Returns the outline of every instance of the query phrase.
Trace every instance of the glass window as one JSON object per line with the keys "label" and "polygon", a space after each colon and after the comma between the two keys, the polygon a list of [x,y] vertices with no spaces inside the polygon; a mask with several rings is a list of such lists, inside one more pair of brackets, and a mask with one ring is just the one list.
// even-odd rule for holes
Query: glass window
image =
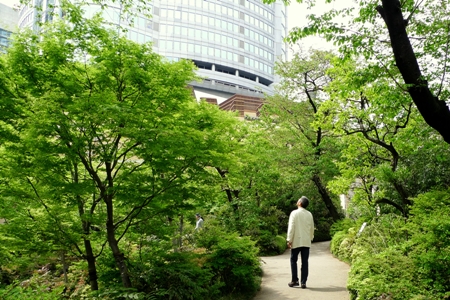
{"label": "glass window", "polygon": [[214,26],[215,23],[215,19],[211,17],[209,17],[209,26]]}
{"label": "glass window", "polygon": [[208,41],[208,32],[203,30],[202,31],[201,33],[202,37],[201,38],[206,41],[207,39]]}
{"label": "glass window", "polygon": [[202,55],[207,55],[208,51],[208,47],[206,46],[201,46],[201,51]]}
{"label": "glass window", "polygon": [[188,44],[188,51],[192,53],[194,52],[194,44]]}
{"label": "glass window", "polygon": [[180,50],[180,42],[176,41],[173,43],[173,50],[178,51]]}
{"label": "glass window", "polygon": [[216,43],[220,43],[221,39],[221,35],[216,33],[215,34],[215,39],[214,39]]}
{"label": "glass window", "polygon": [[204,15],[202,15],[202,23],[206,25],[208,24],[208,17]]}
{"label": "glass window", "polygon": [[208,40],[210,41],[214,41],[215,37],[215,34],[212,32],[208,32]]}
{"label": "glass window", "polygon": [[182,14],[182,20],[186,20],[187,21],[189,16],[188,13],[183,11]]}
{"label": "glass window", "polygon": [[195,35],[195,30],[193,28],[189,28],[188,31],[188,35],[189,37],[193,37],[194,39]]}
{"label": "glass window", "polygon": [[145,27],[146,20],[144,18],[140,17],[138,19],[138,24],[139,28],[144,29]]}
{"label": "glass window", "polygon": [[215,57],[220,58],[220,49],[216,49],[218,48],[214,49],[215,51],[214,50],[215,54]]}
{"label": "glass window", "polygon": [[201,46],[199,45],[195,45],[195,53],[201,53]]}
{"label": "glass window", "polygon": [[214,48],[212,47],[208,47],[208,55],[213,56],[214,56]]}
{"label": "glass window", "polygon": [[177,19],[181,19],[181,11],[178,11],[178,10],[174,12],[174,18]]}
{"label": "glass window", "polygon": [[174,10],[168,10],[167,12],[167,16],[169,19],[173,19],[174,17]]}
{"label": "glass window", "polygon": [[160,40],[160,48],[162,49],[166,49],[167,45],[166,46],[166,41],[164,40]]}
{"label": "glass window", "polygon": [[167,28],[167,34],[169,35],[173,35],[173,26],[168,25]]}
{"label": "glass window", "polygon": [[185,27],[181,27],[181,33],[183,36],[187,36],[188,32],[188,29]]}
{"label": "glass window", "polygon": [[195,19],[196,15],[197,14],[192,13],[189,13],[189,22],[190,22],[194,23],[196,18]]}
{"label": "glass window", "polygon": [[140,33],[138,35],[138,42],[141,43],[145,43],[145,35]]}
{"label": "glass window", "polygon": [[181,49],[180,47],[181,52],[187,52],[187,43],[181,42],[180,45]]}
{"label": "glass window", "polygon": [[201,30],[197,29],[195,29],[195,38],[197,39],[201,39]]}
{"label": "glass window", "polygon": [[226,59],[227,57],[227,51],[223,50],[221,50],[221,57],[222,59]]}
{"label": "glass window", "polygon": [[173,49],[173,41],[166,41],[166,49],[170,50]]}
{"label": "glass window", "polygon": [[179,26],[174,26],[174,34],[179,35],[181,34],[181,27]]}
{"label": "glass window", "polygon": [[161,9],[161,17],[163,18],[167,18],[167,9]]}
{"label": "glass window", "polygon": [[222,35],[221,38],[221,43],[226,45],[227,43],[227,37]]}

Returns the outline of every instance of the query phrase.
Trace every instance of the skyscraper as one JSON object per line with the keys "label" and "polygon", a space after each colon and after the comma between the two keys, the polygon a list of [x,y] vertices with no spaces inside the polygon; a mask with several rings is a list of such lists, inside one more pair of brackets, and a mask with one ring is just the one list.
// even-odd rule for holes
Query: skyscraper
{"label": "skyscraper", "polygon": [[9,46],[9,40],[11,35],[15,30],[16,27],[17,29],[18,13],[13,8],[0,3],[0,51],[3,51],[5,47]]}
{"label": "skyscraper", "polygon": [[[121,25],[127,28],[128,38],[138,42],[152,41],[155,52],[165,56],[168,60],[191,59],[199,69],[198,74],[204,79],[200,82],[191,82],[197,98],[211,98],[220,103],[236,94],[241,95],[262,98],[264,93],[273,94],[273,83],[277,81],[274,72],[274,64],[277,59],[284,59],[286,55],[286,47],[283,39],[286,35],[286,9],[282,2],[268,5],[263,4],[261,0],[154,0],[149,4],[152,17],[148,18],[137,12],[135,16],[123,10],[120,4],[112,4],[102,11],[100,7],[94,4],[84,7],[87,17],[100,12],[111,27]],[[40,13],[35,9],[23,7],[20,16],[19,26],[33,26],[37,29],[36,20],[51,21],[55,0],[38,0],[41,7]]]}

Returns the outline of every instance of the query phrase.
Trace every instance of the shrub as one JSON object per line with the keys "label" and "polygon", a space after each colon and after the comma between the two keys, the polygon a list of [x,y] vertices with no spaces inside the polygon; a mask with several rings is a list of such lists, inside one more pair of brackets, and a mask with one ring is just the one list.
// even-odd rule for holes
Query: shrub
{"label": "shrub", "polygon": [[360,228],[363,222],[362,220],[355,220],[348,218],[344,218],[333,223],[330,228],[330,236],[333,237],[338,232],[342,231],[347,232],[349,228],[356,227]]}
{"label": "shrub", "polygon": [[[210,268],[218,281],[225,283],[220,289],[223,295],[235,294],[254,295],[260,286],[260,280],[261,272],[260,261],[258,255],[258,249],[255,245],[255,242],[251,241],[249,237],[239,237],[237,233],[227,233],[223,231],[218,232],[215,230],[204,230],[197,241],[199,247],[204,246],[208,252],[207,259],[204,266]],[[211,238],[211,232],[216,232],[216,237]]]}
{"label": "shrub", "polygon": [[277,254],[281,254],[285,252],[287,248],[286,238],[283,236],[277,235],[275,238],[275,242],[277,246]]}
{"label": "shrub", "polygon": [[208,299],[215,299],[219,294],[219,288],[224,284],[214,278],[214,274],[209,267],[204,267],[204,260],[201,258],[206,254],[199,254],[191,252],[170,252],[154,258],[149,268],[145,268],[140,272],[137,284],[140,290],[152,295],[154,299],[171,299],[175,300]]}
{"label": "shrub", "polygon": [[450,195],[449,191],[435,191],[418,196],[414,201],[408,226],[411,236],[411,242],[407,245],[410,251],[410,255],[414,260],[417,270],[418,278],[426,288],[434,295],[441,299],[445,297],[449,297],[450,285],[450,219],[446,216],[450,216]]}
{"label": "shrub", "polygon": [[397,300],[411,299],[420,294],[420,288],[417,283],[413,260],[398,249],[391,247],[380,253],[363,255],[354,260],[352,266],[349,276],[347,287],[351,295],[351,299],[386,299]]}
{"label": "shrub", "polygon": [[274,236],[271,232],[267,231],[261,231],[257,241],[256,244],[259,250],[260,255],[266,256],[282,254],[286,249],[286,240],[284,237],[277,235],[279,236]]}

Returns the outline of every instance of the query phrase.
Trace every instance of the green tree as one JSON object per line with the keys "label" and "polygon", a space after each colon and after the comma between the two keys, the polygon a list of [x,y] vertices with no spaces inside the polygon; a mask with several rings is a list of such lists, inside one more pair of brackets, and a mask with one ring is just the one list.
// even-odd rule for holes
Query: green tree
{"label": "green tree", "polygon": [[326,185],[329,180],[339,173],[333,161],[339,157],[338,142],[321,126],[312,126],[316,119],[320,108],[326,96],[325,87],[333,80],[326,72],[330,65],[331,53],[319,51],[314,51],[310,55],[300,54],[295,54],[293,59],[288,62],[282,62],[277,65],[276,71],[282,78],[277,94],[268,98],[263,108],[263,115],[268,124],[272,127],[272,135],[281,142],[277,143],[284,155],[286,166],[291,166],[291,170],[298,173],[304,182],[312,182],[326,207],[329,216],[335,221],[341,218],[335,203],[334,197]]}
{"label": "green tree", "polygon": [[[415,154],[425,143],[431,145],[437,151],[444,151],[441,140],[432,136],[429,130],[423,128],[422,121],[419,117],[407,92],[400,89],[390,84],[391,77],[386,78],[383,70],[377,67],[366,67],[364,63],[359,62],[349,59],[336,59],[328,72],[334,79],[327,88],[329,99],[320,108],[320,117],[317,123],[343,138],[345,145],[342,158],[339,164],[341,171],[340,179],[334,181],[333,186],[338,188],[334,192],[345,193],[352,186],[353,197],[356,202],[364,199],[371,206],[384,203],[394,207],[406,217],[411,203],[410,199],[426,189],[422,184],[420,189],[412,180],[411,174],[420,174],[419,170],[407,162],[412,159],[417,165],[421,160],[421,165],[432,163],[430,156],[419,157]],[[440,176],[436,172],[432,171],[427,173],[428,178],[433,181]],[[406,176],[407,172],[411,175]]]}
{"label": "green tree", "polygon": [[[357,1],[357,6],[345,8],[341,10],[332,9],[320,16],[312,14],[308,16],[309,24],[303,28],[297,28],[292,31],[287,39],[291,42],[296,42],[304,36],[319,34],[338,45],[340,52],[346,55],[362,55],[372,64],[385,69],[387,73],[401,73],[401,82],[395,76],[392,82],[399,84],[410,96],[427,124],[439,132],[446,142],[450,144],[450,111],[448,106],[449,88],[447,67],[450,61],[449,46],[450,37],[448,24],[449,20],[449,6],[445,2],[428,0],[418,2],[410,0],[405,1],[393,0],[380,0],[378,1]],[[307,1],[311,7],[319,1]],[[337,18],[342,18],[349,21],[345,23]],[[267,4],[274,0],[265,0]],[[325,3],[333,2],[326,0]]]}
{"label": "green tree", "polygon": [[[67,6],[67,15],[71,22],[70,26],[58,21],[48,25],[38,37],[32,34],[19,35],[7,56],[14,75],[11,79],[15,81],[15,97],[24,100],[24,126],[20,133],[20,142],[6,147],[11,163],[8,176],[15,178],[16,183],[8,193],[10,199],[24,199],[22,211],[29,213],[30,222],[38,216],[47,223],[36,223],[47,236],[54,228],[51,241],[72,250],[88,260],[91,288],[96,289],[95,259],[102,251],[106,243],[113,255],[124,288],[132,285],[126,258],[120,244],[132,227],[155,214],[166,211],[176,211],[194,194],[195,186],[192,182],[205,180],[212,175],[207,166],[220,166],[227,158],[221,154],[224,143],[217,134],[218,130],[226,134],[228,125],[236,121],[205,103],[198,105],[186,84],[195,78],[193,64],[187,61],[170,63],[153,53],[149,44],[138,45],[103,27],[99,17],[88,20],[83,19],[81,10],[74,6]],[[79,240],[84,242],[84,252],[79,245]],[[95,238],[96,246],[90,244]]]}

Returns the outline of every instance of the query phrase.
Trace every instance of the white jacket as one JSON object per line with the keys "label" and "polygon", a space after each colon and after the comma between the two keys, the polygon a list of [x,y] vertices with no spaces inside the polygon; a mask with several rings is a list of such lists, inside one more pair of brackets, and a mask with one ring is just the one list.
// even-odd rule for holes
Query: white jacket
{"label": "white jacket", "polygon": [[314,237],[314,226],[313,217],[311,213],[307,210],[301,207],[298,208],[298,209],[291,212],[289,219],[288,229],[287,236],[287,241],[292,243],[291,248],[306,247],[311,247],[311,242]]}

